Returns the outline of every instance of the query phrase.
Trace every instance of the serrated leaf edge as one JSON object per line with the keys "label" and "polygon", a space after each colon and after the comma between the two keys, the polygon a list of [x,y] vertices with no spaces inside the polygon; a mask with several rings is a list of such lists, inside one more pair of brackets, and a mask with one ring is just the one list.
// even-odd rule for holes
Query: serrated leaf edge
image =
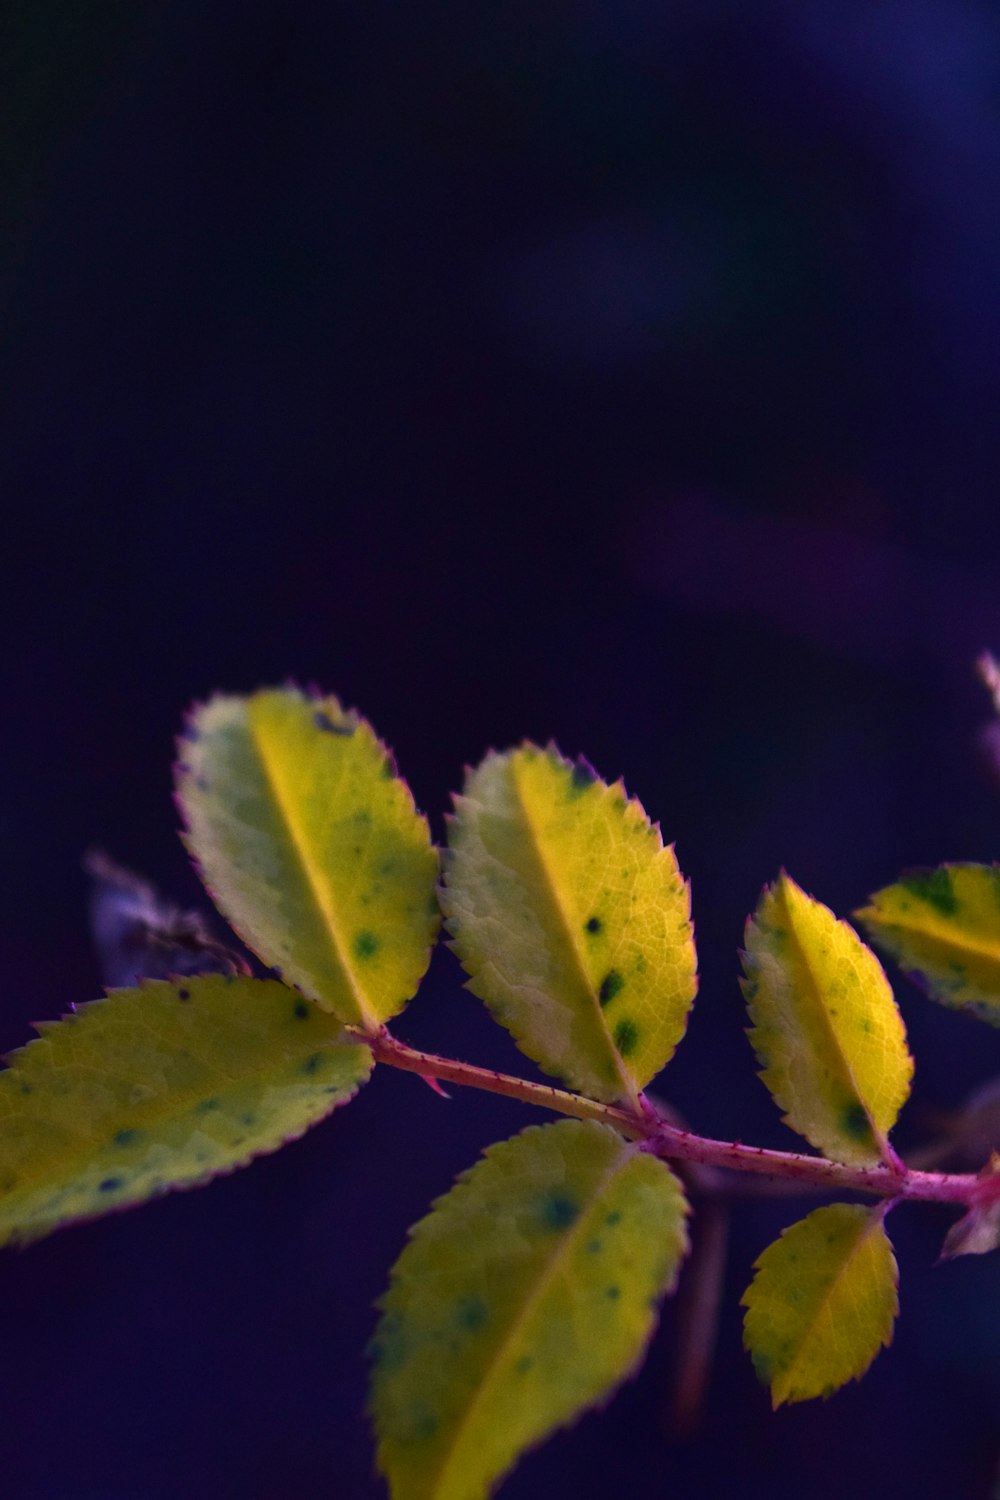
{"label": "serrated leaf edge", "polygon": [[[816,1149],[838,1159],[826,1143],[818,1140],[794,1123],[789,1112],[795,1107],[770,1076],[779,1065],[767,1056],[757,1039],[766,1026],[758,1017],[755,1001],[746,991],[753,982],[757,964],[755,957],[745,948],[740,951],[740,960],[749,972],[739,982],[753,1027],[746,1029],[760,1067],[759,1075],[779,1108],[783,1111],[781,1120]],[[830,1052],[838,1058],[868,1121],[881,1161],[895,1166],[895,1158],[886,1133],[877,1127],[856,1080],[850,1064],[842,1051],[839,1040],[824,1006],[820,1003],[812,1008],[821,1014],[823,1029],[830,1042]],[[848,922],[816,898],[811,896],[782,868],[776,881],[765,886],[754,912],[748,917],[746,927],[758,927],[756,915],[765,894],[779,894],[789,931],[793,930],[790,911],[785,896],[785,885],[790,885],[828,912],[838,926],[846,929],[872,957],[884,975],[878,958]],[[813,995],[818,997],[819,989],[812,970],[800,948],[803,964],[809,975]],[[911,1058],[910,1077],[913,1071]]]}
{"label": "serrated leaf edge", "polygon": [[[278,688],[263,686],[248,694],[214,693],[204,700],[195,700],[184,713],[184,729],[175,741],[174,784],[173,800],[182,820],[181,841],[210,900],[242,942],[268,968],[271,963],[247,928],[229,912],[228,904],[212,886],[191,840],[190,823],[180,779],[189,769],[184,760],[184,743],[199,738],[198,720],[201,714],[218,705],[243,705],[247,731],[298,862],[318,908],[336,964],[346,976],[359,1016],[342,1024],[359,1024],[371,1037],[380,1033],[384,1023],[370,1010],[358,985],[356,975],[346,958],[312,870],[300,846],[248,710],[253,700],[277,692],[295,693],[304,703],[333,704],[344,720],[352,724],[352,732],[365,731],[390,768],[393,778],[406,790],[414,815],[422,825],[440,870],[441,852],[432,840],[428,818],[420,811],[407,781],[399,774],[393,751],[379,737],[370,722],[354,708],[345,709],[336,695],[322,693],[314,686],[303,689],[291,678]],[[417,989],[429,966],[440,924],[439,917],[431,932],[424,966],[417,980]],[[300,991],[315,1004],[317,998]]]}
{"label": "serrated leaf edge", "polygon": [[[489,750],[475,768],[464,767],[464,782],[492,761],[508,761],[523,751],[555,758],[561,767],[572,774],[573,767],[583,765],[594,779],[604,799],[617,798],[622,802],[621,814],[624,819],[630,812],[655,833],[659,844],[653,858],[672,860],[687,904],[687,923],[694,943],[694,925],[690,913],[690,884],[678,867],[674,844],[664,844],[660,824],[651,820],[639,799],[628,795],[623,778],[605,783],[583,755],[574,760],[564,755],[552,739],[543,747],[526,739],[507,751]],[[551,873],[524,805],[520,788],[513,773],[509,779],[529,837],[536,864],[551,895],[551,905],[557,910],[560,926],[567,940],[583,990],[587,993],[624,1090],[623,1099],[634,1109],[639,1109],[640,1090],[615,1042],[583,961],[580,943],[556,895]],[[493,1012],[492,1000],[477,985],[478,977],[470,971],[461,936],[455,928],[463,920],[450,914],[448,870],[457,853],[450,845],[441,851],[442,882],[438,890],[448,936],[446,944],[467,971],[465,986]],[[574,1092],[584,1092],[540,1054],[542,1049],[501,1023],[514,1038],[518,1048],[548,1074],[562,1079]],[[462,809],[467,805],[482,805],[465,792],[451,794],[455,811],[444,818],[448,831],[461,824]],[[686,1011],[680,1035],[665,1062],[669,1061],[685,1033],[698,986],[697,966],[694,975],[694,993]]]}
{"label": "serrated leaf edge", "polygon": [[[931,927],[915,925],[897,917],[888,920],[879,911],[876,904],[880,897],[904,885],[907,879],[932,874],[939,870],[974,869],[1000,872],[1000,862],[946,861],[936,865],[918,865],[904,868],[896,880],[873,892],[865,905],[852,910],[851,916],[863,925],[871,940],[886,951],[898,969],[928,998],[948,1009],[968,1015],[989,1025],[1000,1028],[1000,1000],[992,1007],[977,999],[957,1000],[949,998],[931,976],[892,951],[894,945],[892,934],[899,933],[933,939],[958,953],[994,961],[1000,966],[1000,934],[995,947],[968,941],[968,936],[961,926],[937,925],[934,920],[934,907],[929,902],[927,908],[932,917]],[[966,941],[955,940],[964,936]]]}
{"label": "serrated leaf edge", "polygon": [[[659,1304],[674,1292],[690,1246],[687,1223],[691,1210],[683,1185],[676,1173],[665,1163],[661,1163],[670,1179],[680,1207],[677,1254],[672,1276],[651,1308],[648,1334],[634,1361],[609,1387],[604,1397],[588,1403],[577,1412],[554,1426],[520,1451],[513,1463],[544,1442],[556,1431],[571,1425],[586,1412],[599,1409],[610,1400],[620,1386],[635,1375],[642,1364],[659,1318]],[[513,1331],[527,1322],[544,1292],[563,1264],[566,1252],[588,1226],[589,1214],[582,1212],[559,1241],[556,1252],[510,1326]],[[494,1143],[482,1153],[480,1160],[458,1174],[450,1189],[433,1200],[429,1212],[407,1230],[407,1244],[419,1237],[421,1230],[451,1193],[468,1181],[479,1166],[499,1148],[534,1132],[554,1128],[550,1124],[527,1128],[504,1141]],[[491,1375],[504,1355],[499,1349],[494,1355],[478,1391],[463,1414],[456,1430],[459,1434],[467,1428],[474,1412],[479,1410]],[[596,1200],[630,1161],[645,1153],[638,1147],[622,1141],[626,1152],[602,1178],[591,1200]],[[434,1484],[439,1487],[447,1476],[458,1446],[457,1436],[442,1467],[434,1475]],[[392,1289],[391,1284],[376,1302],[376,1308],[381,1313]],[[493,1478],[491,1489],[509,1472],[509,1468]],[[369,1412],[377,1427],[377,1417],[369,1404]],[[611,1129],[591,1121],[600,1130]]]}
{"label": "serrated leaf edge", "polygon": [[[356,1046],[368,1054],[370,1064],[367,1075],[359,1079],[355,1088],[331,1100],[330,1108],[270,1145],[251,1152],[244,1158],[175,1183],[166,1183],[136,1201],[112,1205],[96,1212],[75,1215],[35,1231],[13,1232],[0,1244],[0,1248],[25,1247],[64,1229],[131,1211],[162,1197],[203,1187],[218,1179],[230,1176],[262,1157],[270,1155],[299,1139],[353,1099],[371,1076],[375,1061],[371,1050],[363,1039],[345,1029],[344,1036],[335,1044]],[[87,1013],[117,997],[160,986],[187,986],[202,976],[184,975],[175,979],[142,979],[133,986],[106,987],[104,996],[75,1004],[58,1018],[30,1023],[39,1035],[2,1056],[3,1072],[18,1073],[18,1058],[30,1048],[52,1044],[51,1033],[61,1025],[83,1019]],[[275,980],[259,980],[252,976],[211,976],[256,984],[281,983]],[[87,1155],[87,1146],[70,1159],[74,1161]],[[281,986],[290,994],[299,993],[286,985]],[[319,1043],[317,1051],[329,1044]]]}
{"label": "serrated leaf edge", "polygon": [[[889,1250],[892,1273],[892,1288],[893,1294],[887,1332],[879,1340],[870,1358],[862,1369],[849,1375],[847,1379],[823,1394],[822,1399],[827,1399],[851,1381],[857,1383],[863,1378],[882,1349],[890,1347],[899,1310],[898,1291],[898,1265],[893,1247],[884,1227],[884,1219],[890,1205],[884,1202],[867,1211],[866,1222],[835,1278],[839,1280],[859,1252],[868,1236],[877,1231],[882,1232]],[[766,1248],[752,1265],[755,1276],[741,1298],[740,1305],[750,1310],[749,1298],[762,1263],[772,1245],[780,1243],[787,1234],[806,1222],[810,1214],[781,1230],[777,1240]],[[782,1406],[816,1398],[812,1396],[777,1395],[774,1388],[776,1379],[769,1383],[773,1411]],[[807,1325],[802,1340],[803,1345],[822,1313],[818,1308]],[[754,1360],[754,1351],[747,1338],[744,1324],[744,1347]],[[784,1370],[783,1375],[787,1380],[789,1372]]]}

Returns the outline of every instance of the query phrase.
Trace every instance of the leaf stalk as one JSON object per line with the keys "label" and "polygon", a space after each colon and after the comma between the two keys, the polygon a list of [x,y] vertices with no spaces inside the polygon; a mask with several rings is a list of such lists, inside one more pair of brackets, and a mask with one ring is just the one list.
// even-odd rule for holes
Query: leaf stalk
{"label": "leaf stalk", "polygon": [[954,1174],[911,1169],[898,1156],[895,1163],[863,1167],[849,1166],[823,1157],[712,1139],[674,1126],[661,1117],[644,1097],[639,1111],[598,1101],[552,1086],[408,1047],[383,1028],[376,1036],[363,1036],[378,1062],[440,1082],[479,1089],[574,1118],[608,1124],[664,1161],[685,1161],[711,1167],[783,1179],[801,1186],[804,1191],[846,1191],[886,1199],[933,1201],[969,1205],[983,1196],[983,1180],[975,1174]]}

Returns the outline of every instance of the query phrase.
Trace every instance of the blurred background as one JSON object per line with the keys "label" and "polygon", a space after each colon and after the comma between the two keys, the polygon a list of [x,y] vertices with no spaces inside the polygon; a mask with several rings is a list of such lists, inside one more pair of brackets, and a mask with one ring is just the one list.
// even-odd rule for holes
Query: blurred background
{"label": "blurred background", "polygon": [[[2,1045],[21,1045],[31,1022],[101,993],[80,857],[98,843],[190,905],[202,899],[176,835],[168,769],[182,709],[211,690],[313,680],[372,717],[440,833],[449,794],[487,746],[548,737],[626,783],[661,823],[692,883],[704,980],[687,1039],[659,1088],[703,1132],[789,1146],[743,1036],[736,955],[746,914],[780,866],[843,914],[907,865],[999,857],[1000,798],[976,745],[990,705],[971,668],[977,651],[999,646],[1000,11],[986,0],[831,5],[809,0],[367,5],[9,0],[3,18],[0,154],[0,488]],[[375,1495],[362,1357],[378,1295],[410,1224],[486,1144],[529,1123],[526,1110],[481,1096],[438,1100],[415,1079],[391,1074],[296,1145],[226,1180],[0,1257],[5,1347],[0,1386],[4,1500],[347,1500]],[[861,1497],[987,1500],[1000,1452],[1000,1262],[987,1256],[934,1267],[948,1213],[897,1211],[902,1311],[895,1342],[859,1387],[774,1416],[741,1348],[738,1301],[757,1253],[806,1205],[771,1200],[735,1213],[718,1346],[700,1431],[681,1441],[667,1415],[677,1313],[669,1308],[643,1373],[611,1403],[525,1460],[504,1497]],[[937,1009],[900,982],[918,1077],[899,1143],[914,1146],[970,1089],[1000,1071],[1000,1035]],[[415,1044],[527,1070],[442,950],[398,1033]]]}

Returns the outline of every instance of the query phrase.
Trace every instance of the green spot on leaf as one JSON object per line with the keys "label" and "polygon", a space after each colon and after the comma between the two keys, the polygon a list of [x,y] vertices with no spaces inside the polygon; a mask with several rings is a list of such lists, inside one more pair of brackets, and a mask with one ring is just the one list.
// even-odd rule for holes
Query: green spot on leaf
{"label": "green spot on leaf", "polygon": [[614,1036],[615,1044],[622,1056],[626,1058],[633,1052],[638,1044],[640,1035],[639,1029],[633,1021],[627,1018],[623,1018],[615,1025]]}
{"label": "green spot on leaf", "polygon": [[599,779],[593,768],[584,759],[578,759],[573,766],[570,779],[570,786],[573,794],[578,795],[590,789]]}
{"label": "green spot on leaf", "polygon": [[[638,1108],[638,1093],[670,1058],[682,1035],[697,983],[688,891],[673,855],[637,801],[625,799],[622,786],[588,779],[586,796],[573,793],[574,765],[554,752],[528,745],[502,755],[490,754],[469,776],[450,825],[442,902],[456,952],[470,976],[470,988],[484,999],[529,1057],[579,1091],[609,1102],[626,1101]],[[640,1029],[640,1041],[626,1061],[614,1043],[611,1002],[625,980],[629,991],[629,1012]]]}
{"label": "green spot on leaf", "polygon": [[[343,1022],[374,1030],[400,1008],[399,996],[412,996],[425,970],[437,923],[431,901],[439,867],[425,819],[418,815],[407,787],[399,779],[385,779],[386,752],[368,724],[330,698],[319,699],[292,689],[265,690],[246,698],[219,696],[197,709],[193,720],[198,739],[184,747],[187,771],[178,771],[178,796],[187,824],[186,842],[223,912],[268,967],[280,964],[284,977]],[[357,940],[371,921],[365,904],[379,879],[380,963],[368,963],[375,950]],[[376,875],[391,864],[392,875]]]}
{"label": "green spot on leaf", "polygon": [[603,1007],[610,1003],[621,991],[624,985],[624,981],[620,973],[613,969],[606,974],[601,982],[598,995],[600,1005]]}
{"label": "green spot on leaf", "polygon": [[911,871],[895,884],[874,893],[867,906],[856,913],[874,940],[935,1000],[947,1007],[964,1010],[996,1026],[1000,1026],[1000,913],[997,902],[999,867],[958,862],[933,870]]}
{"label": "green spot on leaf", "polygon": [[488,1316],[488,1308],[486,1303],[483,1299],[476,1297],[462,1297],[456,1305],[456,1319],[460,1327],[469,1331],[475,1331],[485,1323]]}
{"label": "green spot on leaf", "polygon": [[[418,1223],[392,1274],[373,1351],[372,1407],[379,1438],[379,1462],[394,1500],[484,1500],[523,1451],[607,1396],[635,1365],[654,1325],[654,1305],[673,1284],[685,1242],[683,1196],[670,1170],[602,1125],[568,1121],[531,1129],[495,1147]],[[625,1209],[629,1223],[605,1254],[596,1258],[585,1249],[607,1216]],[[408,1335],[408,1358],[393,1364],[392,1347],[404,1325]],[[538,1233],[547,1215],[558,1234]],[[420,1416],[433,1414],[434,1428]]]}
{"label": "green spot on leaf", "polygon": [[[39,1039],[11,1055],[0,1080],[0,1244],[31,1241],[63,1223],[141,1202],[171,1186],[195,1185],[292,1140],[354,1093],[372,1067],[371,1053],[362,1044],[347,1040],[338,1022],[315,1007],[310,1026],[288,1025],[296,997],[279,983],[240,976],[206,975],[184,979],[190,1003],[178,1004],[178,983],[150,980],[138,987],[112,991],[106,999],[79,1007],[71,1024],[55,1023]],[[304,1056],[316,1054],[325,1060],[321,1076],[311,1083],[298,1072]]]}
{"label": "green spot on leaf", "polygon": [[902,1019],[882,967],[850,926],[805,892],[785,873],[765,890],[745,933],[745,996],[754,1028],[749,1035],[763,1070],[761,1075],[789,1125],[824,1153],[843,1163],[872,1166],[885,1155],[885,1140],[908,1096],[913,1069]]}
{"label": "green spot on leaf", "polygon": [[579,1206],[573,1199],[563,1194],[555,1192],[547,1195],[542,1202],[542,1219],[547,1228],[554,1230],[566,1229],[574,1223],[579,1213]]}
{"label": "green spot on leaf", "polygon": [[929,870],[913,872],[903,877],[899,883],[904,890],[928,904],[941,914],[947,916],[954,915],[958,908],[958,901],[954,888],[950,871],[946,865]]}
{"label": "green spot on leaf", "polygon": [[871,1139],[871,1125],[862,1103],[854,1101],[847,1105],[841,1114],[841,1122],[844,1132],[855,1140],[864,1141]]}
{"label": "green spot on leaf", "polygon": [[369,960],[378,953],[380,946],[379,938],[369,930],[364,930],[357,935],[354,945],[354,950],[358,958],[364,960]]}
{"label": "green spot on leaf", "polygon": [[369,1359],[376,1368],[389,1372],[399,1369],[405,1362],[408,1356],[408,1346],[403,1318],[388,1313],[382,1318],[377,1331],[369,1343],[367,1351]]}
{"label": "green spot on leaf", "polygon": [[743,1336],[759,1377],[770,1385],[774,1406],[830,1394],[849,1380],[861,1378],[882,1346],[889,1344],[898,1307],[895,1260],[878,1210],[838,1203],[815,1211],[788,1229],[757,1260],[754,1280],[742,1299],[747,1311]]}

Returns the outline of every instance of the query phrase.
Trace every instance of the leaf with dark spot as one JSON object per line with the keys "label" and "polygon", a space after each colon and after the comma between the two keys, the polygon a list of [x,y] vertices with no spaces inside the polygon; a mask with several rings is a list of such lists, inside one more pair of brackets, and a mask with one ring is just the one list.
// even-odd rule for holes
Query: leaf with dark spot
{"label": "leaf with dark spot", "polygon": [[606,785],[586,763],[565,761],[556,750],[527,744],[506,754],[490,754],[469,776],[450,825],[442,902],[455,949],[470,977],[469,984],[529,1057],[576,1089],[606,1101],[625,1100],[637,1108],[639,1093],[672,1055],[683,1034],[696,988],[696,961],[687,890],[674,855],[637,801],[627,799],[621,783]]}
{"label": "leaf with dark spot", "polygon": [[909,977],[937,1002],[1000,1027],[1000,866],[956,862],[933,869],[907,872],[899,881],[876,892],[857,914],[873,941],[891,957]]}
{"label": "leaf with dark spot", "polygon": [[[641,1358],[663,1296],[672,1290],[686,1245],[686,1206],[680,1184],[664,1163],[624,1141],[615,1131],[593,1122],[566,1121],[534,1128],[491,1148],[415,1228],[394,1269],[372,1346],[372,1407],[379,1440],[379,1461],[395,1500],[483,1500],[523,1451],[610,1394]],[[597,1256],[589,1248],[612,1217],[619,1224]]]}
{"label": "leaf with dark spot", "polygon": [[753,1026],[750,1038],[762,1067],[761,1075],[789,1125],[826,1154],[843,1163],[870,1165],[891,1159],[887,1138],[909,1093],[913,1069],[901,1015],[879,961],[850,927],[783,873],[776,883],[764,889],[756,911],[747,923],[743,961],[746,980],[744,992]]}
{"label": "leaf with dark spot", "polygon": [[[185,841],[220,909],[265,965],[280,963],[284,978],[345,1023],[374,1032],[414,994],[426,968],[439,921],[434,896],[438,872],[437,853],[405,782],[385,775],[388,754],[368,723],[330,697],[321,698],[289,688],[262,691],[248,697],[218,696],[195,711],[199,737],[177,769],[177,796],[187,825]],[[372,897],[377,890],[378,934],[370,930]],[[199,786],[200,774],[207,773],[208,791]]]}
{"label": "leaf with dark spot", "polygon": [[62,1224],[138,1203],[168,1188],[194,1186],[293,1139],[352,1096],[371,1071],[372,1057],[366,1045],[348,1038],[337,1021],[313,1006],[310,1026],[289,1025],[289,991],[276,982],[210,974],[187,979],[188,1003],[179,1006],[177,983],[150,980],[138,988],[112,991],[107,999],[80,1006],[72,1020],[47,1025],[41,1038],[11,1054],[0,1084],[0,1244],[33,1240]]}

